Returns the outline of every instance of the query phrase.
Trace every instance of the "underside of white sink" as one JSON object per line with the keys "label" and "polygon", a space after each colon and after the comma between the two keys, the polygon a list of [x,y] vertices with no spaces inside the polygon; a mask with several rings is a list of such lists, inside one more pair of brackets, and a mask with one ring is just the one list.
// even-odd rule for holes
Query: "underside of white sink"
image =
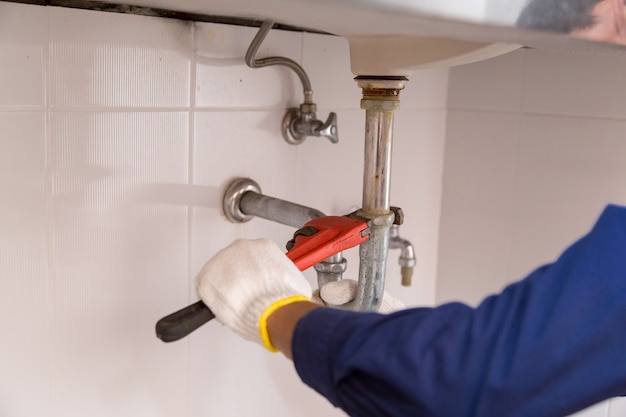
{"label": "underside of white sink", "polygon": [[491,58],[518,49],[519,45],[498,43],[494,44],[466,41],[451,38],[400,35],[396,36],[353,36],[349,37],[351,69],[355,75],[396,76],[410,76],[415,69],[442,66],[453,66],[465,64]]}
{"label": "underside of white sink", "polygon": [[[376,76],[406,76],[416,69],[427,67],[459,65],[490,58],[523,46],[553,50],[562,50],[587,53],[592,52],[623,54],[626,48],[613,44],[583,40],[559,33],[524,29],[515,27],[515,16],[520,12],[504,6],[511,4],[513,8],[520,9],[526,0],[409,0],[175,0],[131,0],[132,5],[217,17],[234,17],[259,22],[269,18],[279,23],[307,30],[313,30],[345,37],[350,45],[352,71],[355,75]],[[509,15],[501,17],[494,13],[488,14],[487,5],[499,4]],[[115,4],[124,4],[123,0],[108,0]]]}

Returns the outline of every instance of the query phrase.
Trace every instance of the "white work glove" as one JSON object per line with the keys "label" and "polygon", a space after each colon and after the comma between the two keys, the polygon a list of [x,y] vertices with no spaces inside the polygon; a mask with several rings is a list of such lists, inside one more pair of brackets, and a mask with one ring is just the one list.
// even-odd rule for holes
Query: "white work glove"
{"label": "white work glove", "polygon": [[219,252],[207,262],[196,278],[196,290],[203,301],[213,312],[217,320],[244,338],[262,344],[271,351],[277,351],[272,345],[267,332],[266,319],[280,307],[298,301],[309,301],[312,294],[311,286],[302,273],[277,245],[266,239],[238,240]]}
{"label": "white work glove", "polygon": [[[343,305],[353,300],[356,296],[358,283],[354,280],[350,279],[341,279],[343,280],[333,281],[326,284],[320,290],[316,290],[311,300],[321,305],[336,306]],[[388,292],[384,291],[382,301],[378,311],[380,313],[390,313],[405,308],[404,302],[390,295]]]}

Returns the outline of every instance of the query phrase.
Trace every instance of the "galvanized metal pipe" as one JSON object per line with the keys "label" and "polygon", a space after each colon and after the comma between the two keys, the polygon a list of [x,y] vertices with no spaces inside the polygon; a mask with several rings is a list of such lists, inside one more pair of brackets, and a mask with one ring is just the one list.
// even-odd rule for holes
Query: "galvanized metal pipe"
{"label": "galvanized metal pipe", "polygon": [[315,209],[272,197],[257,193],[253,191],[248,191],[241,197],[240,208],[243,213],[259,217],[285,225],[300,228],[307,222],[313,219],[324,216],[324,213]]}
{"label": "galvanized metal pipe", "polygon": [[[245,222],[257,217],[296,228],[300,228],[306,223],[313,219],[326,216],[319,210],[269,196],[263,195],[258,184],[249,178],[237,178],[230,183],[224,192],[223,203],[223,210],[226,217],[231,221],[235,223]],[[340,252],[315,265],[314,268],[317,273],[318,288],[322,288],[328,282],[340,280],[347,267],[347,263]]]}
{"label": "galvanized metal pipe", "polygon": [[354,308],[363,311],[377,311],[382,301],[389,239],[389,232],[394,216],[390,209],[391,156],[393,132],[393,113],[399,106],[399,94],[406,82],[406,78],[379,78],[357,77],[357,84],[364,90],[360,108],[366,109],[364,170],[363,175],[363,206],[358,215],[371,220],[370,237],[368,241],[360,245],[359,253],[360,257],[359,280]]}

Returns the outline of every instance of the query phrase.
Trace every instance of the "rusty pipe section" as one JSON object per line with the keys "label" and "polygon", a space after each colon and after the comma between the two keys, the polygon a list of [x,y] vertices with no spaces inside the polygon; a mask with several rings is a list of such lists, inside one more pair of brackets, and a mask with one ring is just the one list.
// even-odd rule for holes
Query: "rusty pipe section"
{"label": "rusty pipe section", "polygon": [[371,221],[369,241],[360,245],[359,252],[360,260],[358,286],[353,308],[362,311],[377,311],[381,303],[384,290],[386,263],[389,245],[389,232],[394,220],[394,215],[390,208],[391,157],[393,133],[393,114],[400,106],[399,93],[405,86],[407,79],[403,77],[357,77],[356,81],[362,90],[361,108],[366,111],[362,209],[358,211],[358,215]]}

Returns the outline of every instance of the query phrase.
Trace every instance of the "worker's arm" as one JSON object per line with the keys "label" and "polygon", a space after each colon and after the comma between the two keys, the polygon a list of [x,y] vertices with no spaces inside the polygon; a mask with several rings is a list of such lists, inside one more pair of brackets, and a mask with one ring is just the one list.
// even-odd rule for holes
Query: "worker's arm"
{"label": "worker's arm", "polygon": [[271,341],[274,347],[283,353],[287,358],[292,359],[292,351],[291,349],[293,333],[296,325],[302,317],[311,311],[318,308],[323,308],[319,305],[311,302],[296,302],[280,308],[270,315],[267,321],[267,325]]}
{"label": "worker's arm", "polygon": [[610,205],[590,233],[572,246],[554,263],[538,269],[525,279],[506,288],[502,293],[487,298],[475,309],[456,302],[433,308],[411,309],[385,315],[328,309],[312,310],[298,319],[292,339],[293,360],[300,377],[309,385],[353,417],[384,416],[562,417],[614,396],[626,394],[626,209]]}
{"label": "worker's arm", "polygon": [[206,264],[197,279],[198,292],[215,313],[217,319],[243,337],[271,347],[270,339],[292,358],[302,380],[352,416],[385,416],[562,417],[606,398],[626,394],[626,209],[610,205],[590,233],[572,246],[554,263],[537,270],[525,279],[488,298],[475,309],[456,303],[433,308],[411,309],[387,315],[315,307],[305,302],[311,294],[308,282],[276,246],[267,241],[239,241],[222,251]]}
{"label": "worker's arm", "polygon": [[[275,311],[267,320],[267,326],[271,341],[276,348],[284,354],[287,358],[292,359],[292,352],[291,348],[293,333],[297,324],[302,317],[311,311],[325,304],[336,307],[341,306],[353,300],[356,296],[358,283],[350,279],[343,279],[339,281],[333,281],[325,285],[321,291],[314,293],[313,302],[299,302],[287,305]],[[385,291],[378,311],[387,314],[405,308],[405,304]]]}

